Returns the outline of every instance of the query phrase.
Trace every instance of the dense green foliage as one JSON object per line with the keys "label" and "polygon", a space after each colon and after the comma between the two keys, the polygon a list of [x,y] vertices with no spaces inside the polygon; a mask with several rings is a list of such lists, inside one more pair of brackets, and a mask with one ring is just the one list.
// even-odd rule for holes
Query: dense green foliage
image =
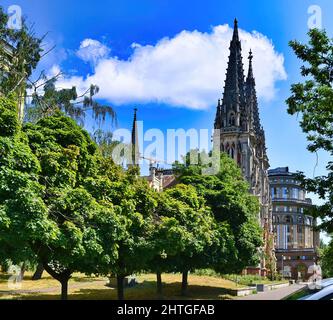
{"label": "dense green foliage", "polygon": [[320,264],[322,269],[322,273],[324,278],[333,277],[333,242],[331,239],[331,242],[326,246],[320,250]]}
{"label": "dense green foliage", "polygon": [[52,227],[47,218],[47,209],[42,200],[43,188],[38,182],[38,176],[41,169],[37,158],[31,151],[28,144],[28,140],[25,134],[21,132],[16,109],[15,97],[6,98],[0,97],[0,197],[0,245],[2,253],[0,255],[4,259],[6,254],[14,262],[21,262],[28,258],[32,259],[34,256],[30,248],[30,244],[34,243],[37,239],[44,242],[48,241]]}
{"label": "dense green foliage", "polygon": [[[15,252],[27,252],[43,263],[45,269],[66,288],[68,279],[73,271],[78,271],[90,273],[95,272],[99,261],[113,262],[118,255],[114,243],[119,233],[111,233],[108,238],[113,245],[114,250],[105,253],[102,240],[98,231],[106,220],[116,228],[118,220],[112,207],[96,200],[84,186],[88,179],[94,178],[97,173],[99,158],[96,145],[91,140],[89,134],[80,128],[74,121],[60,113],[50,117],[42,119],[36,124],[27,124],[22,132],[19,126],[15,106],[12,100],[1,98],[1,107],[6,110],[0,115],[2,135],[0,140],[1,148],[0,172],[1,180],[0,190],[1,200],[0,238],[11,250],[7,249],[8,258],[14,261],[19,261]],[[3,116],[8,121],[4,122]]]}
{"label": "dense green foliage", "polygon": [[248,194],[247,187],[234,163],[223,154],[220,173],[215,176],[202,176],[199,170],[201,166],[189,167],[177,165],[176,170],[181,173],[178,178],[184,183],[160,193],[155,192],[139,175],[136,167],[126,171],[115,165],[110,157],[104,157],[89,135],[70,118],[59,112],[39,120],[36,124],[28,123],[22,129],[17,118],[14,99],[0,98],[0,104],[1,142],[0,177],[0,237],[1,245],[0,259],[8,258],[17,263],[25,260],[42,262],[45,269],[62,284],[62,297],[67,298],[67,284],[72,273],[78,271],[90,274],[115,275],[118,280],[119,298],[123,298],[122,285],[124,277],[144,270],[182,272],[187,285],[187,273],[196,269],[212,267],[219,272],[236,272],[256,260],[257,248],[261,243],[261,232],[255,220],[258,207],[256,200]]}
{"label": "dense green foliage", "polygon": [[[258,249],[262,244],[262,231],[258,222],[259,203],[257,198],[249,194],[248,189],[248,185],[244,180],[240,171],[234,161],[225,154],[221,154],[220,169],[216,175],[206,175],[202,174],[204,167],[199,161],[199,165],[190,165],[189,159],[190,155],[189,153],[184,164],[176,164],[174,168],[178,175],[178,180],[182,183],[194,186],[199,195],[203,197],[210,208],[216,220],[224,232],[230,229],[235,245],[235,257],[225,260],[233,265],[228,265],[228,270],[223,270],[227,264],[221,264],[219,259],[224,256],[217,252],[217,257],[214,268],[219,269],[218,272],[236,272],[240,271],[245,267],[257,263],[259,258]],[[228,237],[221,237],[221,239],[228,239]]]}
{"label": "dense green foliage", "polygon": [[46,243],[42,242],[36,243],[35,249],[46,270],[56,278],[68,277],[75,271],[88,272],[95,272],[99,261],[109,263],[115,259],[117,255],[115,244],[118,235],[115,231],[107,236],[113,249],[105,252],[99,230],[99,226],[103,225],[105,221],[112,224],[113,229],[117,229],[117,218],[112,206],[107,205],[94,196],[85,186],[93,179],[98,179],[98,166],[100,161],[96,146],[91,139],[88,133],[80,128],[73,120],[59,112],[52,116],[41,119],[35,124],[27,124],[24,129],[29,139],[30,147],[39,160],[41,167],[39,182],[44,188],[43,199],[48,209],[48,218],[53,226],[52,235],[52,241]]}
{"label": "dense green foliage", "polygon": [[[307,136],[309,142],[308,149],[311,152],[316,152],[322,150],[326,151],[332,158],[333,154],[333,48],[333,39],[330,39],[325,31],[321,31],[313,28],[309,33],[309,44],[303,44],[297,41],[291,41],[290,45],[298,58],[305,63],[301,68],[301,75],[305,78],[304,83],[299,83],[292,85],[291,89],[292,95],[287,101],[288,107],[288,113],[292,115],[296,114],[301,116],[300,126]],[[321,199],[326,200],[325,204],[317,207],[312,212],[315,217],[320,217],[322,222],[319,227],[329,232],[333,232],[333,162],[329,161],[326,166],[327,174],[323,176],[316,177],[312,179],[307,179],[303,173],[299,173],[299,178],[307,191],[317,193]]]}

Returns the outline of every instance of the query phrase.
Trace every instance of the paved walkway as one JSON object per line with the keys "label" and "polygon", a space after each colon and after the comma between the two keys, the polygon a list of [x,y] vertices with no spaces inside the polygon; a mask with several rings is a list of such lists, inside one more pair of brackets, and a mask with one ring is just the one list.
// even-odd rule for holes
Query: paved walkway
{"label": "paved walkway", "polygon": [[236,299],[239,300],[280,300],[299,290],[305,286],[304,284],[295,284],[287,287],[282,288],[278,289],[274,289],[269,291],[264,292],[260,292],[256,294],[248,295],[250,296],[240,297]]}

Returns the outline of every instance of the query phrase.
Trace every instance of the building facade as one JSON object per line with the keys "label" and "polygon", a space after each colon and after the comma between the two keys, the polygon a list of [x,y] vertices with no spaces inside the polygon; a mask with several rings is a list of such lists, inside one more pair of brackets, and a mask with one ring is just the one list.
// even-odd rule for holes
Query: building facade
{"label": "building facade", "polygon": [[273,207],[273,228],[275,236],[275,252],[277,260],[277,270],[285,276],[295,279],[307,279],[309,276],[308,270],[317,260],[317,249],[319,246],[319,233],[312,230],[316,223],[313,217],[306,214],[306,210],[312,207],[312,200],[306,197],[306,192],[300,187],[300,183],[296,179],[295,174],[290,172],[288,167],[284,167],[271,170],[269,170],[269,177]]}
{"label": "building facade", "polygon": [[260,213],[258,213],[258,219],[264,231],[264,245],[261,249],[262,255],[260,266],[254,266],[248,269],[253,273],[257,273],[261,271],[263,275],[268,270],[274,272],[275,264],[273,237],[271,202],[269,188],[268,171],[269,163],[266,151],[265,138],[265,133],[260,121],[259,110],[256,92],[256,87],[252,64],[253,56],[251,50],[249,53],[249,67],[246,79],[245,77],[242,59],[242,50],[238,32],[238,24],[235,19],[233,37],[230,44],[230,53],[226,76],[223,98],[218,103],[214,127],[215,131],[214,136],[219,135],[221,151],[228,153],[230,157],[234,159],[241,169],[244,177],[248,182],[250,186],[250,192],[254,195],[258,197],[260,204]]}

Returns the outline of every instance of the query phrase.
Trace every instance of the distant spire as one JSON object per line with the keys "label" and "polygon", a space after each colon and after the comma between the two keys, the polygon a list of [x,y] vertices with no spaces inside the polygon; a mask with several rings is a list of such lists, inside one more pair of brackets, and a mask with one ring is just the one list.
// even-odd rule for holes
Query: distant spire
{"label": "distant spire", "polygon": [[132,151],[131,157],[132,155],[132,165],[138,165],[139,161],[139,155],[140,157],[139,150],[138,129],[137,124],[137,113],[138,109],[136,108],[134,108],[134,117],[132,129],[132,139],[131,143]]}

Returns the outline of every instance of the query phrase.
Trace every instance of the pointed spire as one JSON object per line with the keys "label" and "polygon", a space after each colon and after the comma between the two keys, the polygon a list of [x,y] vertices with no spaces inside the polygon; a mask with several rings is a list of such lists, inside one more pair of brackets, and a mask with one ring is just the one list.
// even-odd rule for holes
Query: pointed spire
{"label": "pointed spire", "polygon": [[234,20],[234,24],[233,39],[232,37],[233,41],[239,41],[238,26],[238,22],[236,17]]}
{"label": "pointed spire", "polygon": [[261,134],[261,126],[259,112],[256,90],[255,86],[256,86],[254,77],[253,72],[253,67],[252,63],[253,59],[253,55],[252,50],[250,50],[249,55],[249,64],[248,75],[246,81],[246,95],[247,107],[247,111],[249,115],[250,127],[251,128],[259,135]]}
{"label": "pointed spire", "polygon": [[252,64],[253,56],[251,48],[249,54],[248,60],[249,58],[249,67],[247,79],[250,80],[248,79],[253,79],[254,81],[253,68]]}
{"label": "pointed spire", "polygon": [[[224,123],[227,126],[238,127],[237,131],[243,122],[244,117],[243,113],[245,105],[245,93],[244,72],[242,60],[241,45],[238,32],[238,22],[235,18],[234,25],[233,36],[230,45],[230,52],[226,76],[223,97],[223,101],[217,111],[216,123],[219,122],[216,126],[222,128]],[[228,117],[232,112],[234,119],[229,119]]]}
{"label": "pointed spire", "polygon": [[131,157],[132,155],[132,165],[138,165],[139,161],[139,155],[140,157],[139,150],[138,129],[137,124],[137,113],[138,109],[136,107],[134,110],[134,117],[132,129],[132,139],[131,144],[132,152]]}

